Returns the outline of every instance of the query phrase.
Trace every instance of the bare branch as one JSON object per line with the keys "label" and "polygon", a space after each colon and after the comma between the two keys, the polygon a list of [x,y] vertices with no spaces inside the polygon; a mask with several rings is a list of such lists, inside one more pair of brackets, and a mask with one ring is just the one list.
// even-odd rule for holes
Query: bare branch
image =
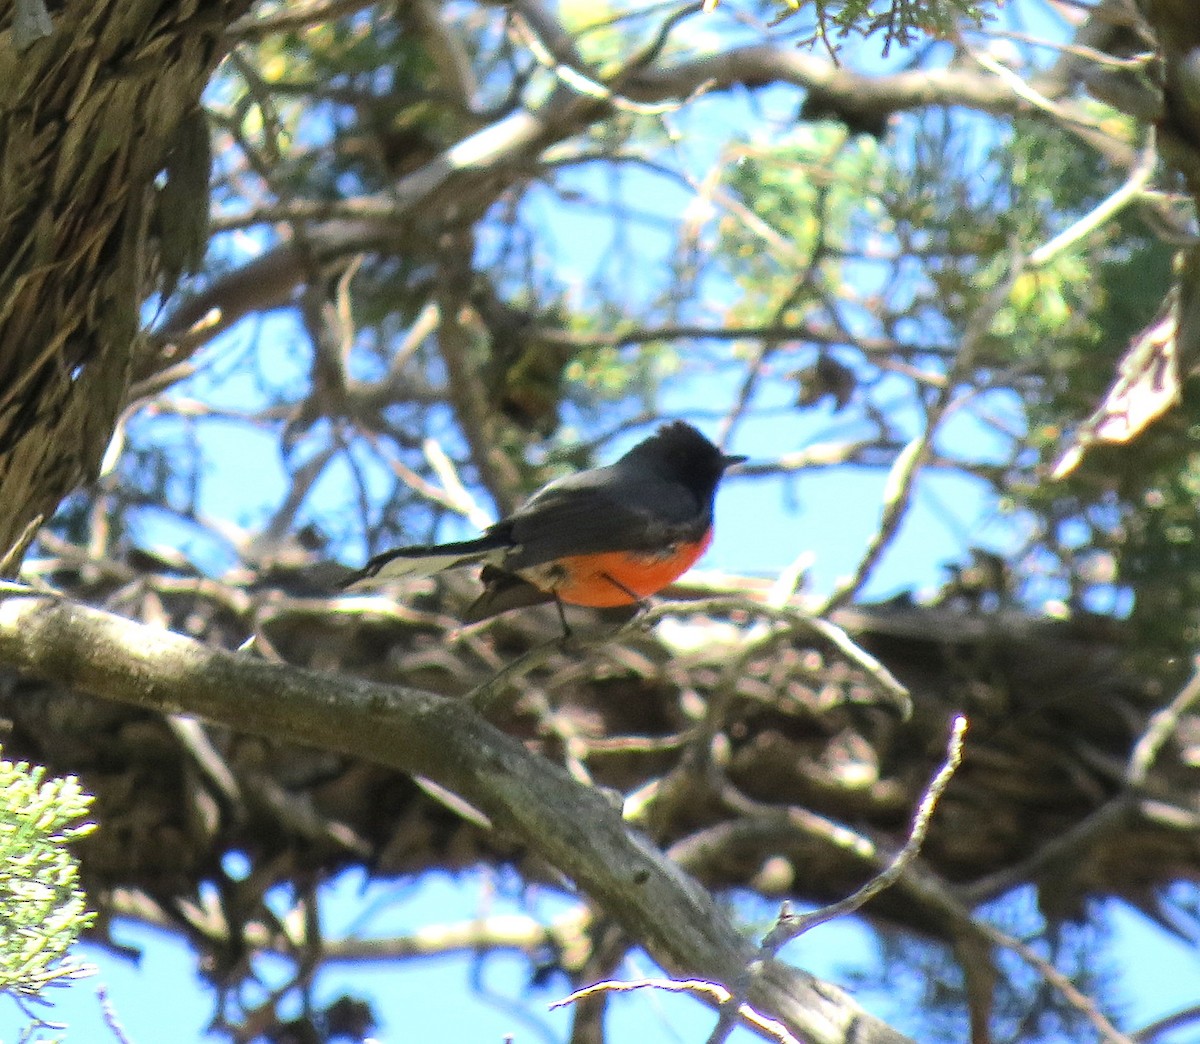
{"label": "bare branch", "polygon": [[1192,1023],[1200,1021],[1200,1004],[1180,1010],[1146,1025],[1131,1035],[1131,1039],[1138,1044],[1152,1044],[1158,1037]]}
{"label": "bare branch", "polygon": [[1120,1032],[1099,1009],[1094,1001],[1080,990],[1070,978],[1023,941],[987,922],[976,919],[974,923],[982,936],[994,945],[1012,950],[1039,973],[1046,982],[1061,994],[1066,1001],[1083,1015],[1107,1044],[1133,1044],[1132,1038]]}
{"label": "bare branch", "polygon": [[[93,695],[167,713],[194,713],[243,731],[356,755],[437,782],[482,811],[499,828],[526,843],[585,890],[668,970],[715,982],[736,981],[755,953],[703,889],[628,826],[600,793],[575,783],[564,770],[527,751],[522,743],[489,725],[463,702],[406,687],[380,685],[262,661],[212,648],[183,637],[8,583],[0,609],[0,663]],[[780,1019],[789,1031],[815,1044],[842,1044],[850,1031],[867,1044],[901,1044],[906,1038],[864,1012],[839,989],[772,960],[759,965],[748,992],[749,1004]]]}
{"label": "bare branch", "polygon": [[637,617],[627,627],[647,628],[664,617],[675,615],[709,615],[735,612],[764,617],[786,625],[784,629],[768,636],[773,642],[802,629],[811,631],[826,639],[850,662],[864,670],[876,684],[879,690],[903,717],[907,718],[911,711],[911,699],[907,690],[878,659],[855,643],[841,627],[830,621],[791,606],[777,607],[735,595],[720,595],[711,598],[692,601],[665,602],[654,605]]}
{"label": "bare branch", "polygon": [[1147,776],[1164,744],[1176,731],[1182,717],[1200,698],[1200,658],[1194,662],[1193,674],[1186,684],[1169,705],[1156,712],[1132,751],[1126,773],[1126,781],[1131,788],[1139,788],[1145,784]]}
{"label": "bare branch", "polygon": [[[337,203],[338,212],[356,212],[361,216],[314,225],[304,230],[308,261],[295,243],[284,243],[239,270],[223,277],[175,311],[157,336],[157,358],[139,363],[134,378],[144,380],[153,372],[185,359],[194,349],[249,312],[283,305],[306,274],[306,264],[364,251],[388,249],[391,244],[412,246],[408,218],[417,209],[435,203],[435,196],[448,198],[459,210],[477,210],[495,198],[543,148],[583,130],[612,107],[611,102],[579,94],[574,88],[561,87],[537,110],[518,110],[466,137],[426,165],[400,179],[389,192]],[[997,114],[1021,112],[1027,105],[994,76],[960,69],[914,71],[882,76],[864,76],[794,49],[757,44],[664,67],[639,66],[621,79],[622,95],[638,103],[654,104],[692,96],[700,89],[725,90],[738,84],[753,87],[784,83],[834,94],[848,111],[892,112],[942,105],[962,105]],[[547,46],[560,62],[560,42],[570,36],[535,4],[528,4],[521,14],[536,27],[538,39],[560,41]],[[1131,167],[1137,158],[1128,146],[1104,136],[1097,144],[1113,161]],[[330,204],[296,202],[278,215],[314,216]],[[447,191],[454,178],[469,178],[471,185]],[[1072,103],[1063,101],[1058,108],[1072,116]]]}
{"label": "bare branch", "polygon": [[[880,76],[865,75],[796,49],[762,44],[735,48],[713,55],[682,60],[670,66],[640,70],[623,83],[623,92],[633,100],[650,101],[687,97],[704,85],[713,92],[739,84],[749,87],[786,83],[836,96],[839,109],[863,118],[878,120],[891,113],[944,105],[960,105],[997,115],[1040,111],[1027,99],[1014,94],[1011,84],[993,74],[975,72],[961,67],[942,69],[921,69]],[[1127,166],[1136,158],[1132,148],[1092,128],[1085,107],[1063,99],[1055,104],[1054,119],[1070,121],[1065,125],[1111,158],[1120,157]],[[1041,81],[1034,79],[1028,87],[1039,97],[1051,97],[1041,92]],[[1061,86],[1047,82],[1047,91],[1057,91]]]}
{"label": "bare branch", "polygon": [[132,1044],[132,1040],[129,1036],[110,997],[106,986],[101,985],[96,988],[96,993],[104,1023],[118,1044]]}
{"label": "bare branch", "polygon": [[[932,779],[914,812],[907,841],[886,867],[851,895],[842,900],[805,915],[792,915],[786,902],[774,926],[762,941],[760,952],[763,959],[773,958],[784,945],[813,927],[858,910],[872,898],[895,883],[916,858],[924,841],[930,820],[937,803],[961,761],[963,740],[967,729],[967,718],[958,714],[952,722],[945,761]],[[744,975],[738,984],[738,991],[721,1003],[719,1019],[706,1044],[723,1044],[734,1027],[734,1013],[740,1011],[749,977]]]}
{"label": "bare branch", "polygon": [[764,939],[762,946],[765,953],[774,954],[785,944],[815,926],[857,910],[877,894],[895,883],[918,854],[926,836],[930,820],[939,800],[961,762],[963,745],[968,723],[965,716],[957,715],[952,722],[945,760],[930,782],[914,812],[907,840],[885,869],[847,898],[809,914],[795,915],[785,912],[781,913],[776,924]]}
{"label": "bare branch", "polygon": [[994,319],[1008,299],[1014,282],[1024,267],[1024,259],[1014,256],[1006,276],[998,282],[973,316],[963,334],[959,350],[945,382],[927,413],[923,430],[905,448],[897,458],[888,477],[883,496],[883,511],[877,530],[870,540],[854,573],[831,593],[818,615],[824,616],[849,602],[863,587],[896,534],[908,508],[917,477],[931,450],[939,425],[952,408],[954,392],[959,381],[973,364],[976,352],[989,333]]}
{"label": "bare branch", "polygon": [[[580,990],[550,1005],[551,1010],[569,1005],[600,993],[616,993],[648,988],[666,992],[687,993],[717,1005],[727,1004],[732,998],[732,994],[721,985],[703,980],[676,980],[656,978],[627,981],[609,981],[597,983]],[[743,1003],[738,1006],[738,1018],[766,1039],[777,1041],[781,1044],[802,1044],[784,1025],[757,1012],[747,1004]]]}

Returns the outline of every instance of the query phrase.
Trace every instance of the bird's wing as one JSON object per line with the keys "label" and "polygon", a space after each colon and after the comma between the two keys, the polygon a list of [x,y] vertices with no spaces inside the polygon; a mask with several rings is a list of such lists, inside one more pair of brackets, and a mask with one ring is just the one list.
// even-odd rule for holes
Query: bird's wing
{"label": "bird's wing", "polygon": [[710,525],[710,512],[685,486],[652,476],[645,478],[613,474],[609,468],[573,475],[547,486],[508,519],[515,548],[505,557],[504,568],[510,570],[530,567],[572,555],[629,550],[657,550],[679,540],[698,539]]}

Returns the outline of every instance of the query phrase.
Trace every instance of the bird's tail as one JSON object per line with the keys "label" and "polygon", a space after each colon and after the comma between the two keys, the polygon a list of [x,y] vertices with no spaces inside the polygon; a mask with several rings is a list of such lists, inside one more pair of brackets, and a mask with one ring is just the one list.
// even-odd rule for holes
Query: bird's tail
{"label": "bird's tail", "polygon": [[511,543],[502,536],[493,534],[466,541],[436,545],[416,545],[387,551],[370,559],[363,568],[348,579],[343,586],[351,590],[366,590],[402,579],[426,577],[445,570],[467,565],[486,563],[500,558]]}

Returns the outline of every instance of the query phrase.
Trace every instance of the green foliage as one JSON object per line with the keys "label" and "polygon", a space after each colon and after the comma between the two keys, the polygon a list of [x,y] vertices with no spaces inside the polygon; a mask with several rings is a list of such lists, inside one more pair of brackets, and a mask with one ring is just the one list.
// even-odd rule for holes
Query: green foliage
{"label": "green foliage", "polygon": [[744,145],[728,180],[752,219],[730,211],[719,220],[721,239],[720,257],[739,286],[739,301],[731,312],[733,320],[749,323],[779,321],[794,322],[802,315],[805,295],[798,285],[811,283],[809,268],[831,256],[843,256],[857,220],[870,221],[878,218],[879,156],[875,141],[868,138],[849,139],[843,127],[827,123],[798,125],[787,139],[766,146]]}
{"label": "green foliage", "polygon": [[[1200,630],[1200,532],[1195,517],[1196,436],[1189,417],[1194,415],[1194,393],[1186,395],[1183,407],[1126,446],[1095,446],[1066,481],[1045,481],[1048,466],[1060,453],[1064,434],[1090,414],[1104,397],[1131,339],[1153,318],[1171,278],[1174,250],[1151,233],[1136,213],[1124,213],[1017,281],[1010,309],[1000,315],[1005,327],[1004,349],[1013,363],[1028,365],[1038,376],[1024,388],[1024,409],[1028,424],[1029,466],[1010,472],[1003,494],[1037,520],[1030,545],[1035,570],[1065,585],[1064,601],[1071,607],[1112,604],[1107,594],[1096,604],[1089,599],[1117,587],[1131,597],[1131,612],[1146,663],[1159,663],[1192,647]],[[1020,119],[1002,154],[1011,156],[1017,203],[1004,219],[1015,242],[1039,245],[1085,214],[1116,188],[1116,180],[1092,155],[1076,150],[1061,129]]]}
{"label": "green foliage", "polygon": [[[978,3],[973,0],[894,0],[889,4],[881,5],[875,0],[813,0],[820,37],[830,43],[852,35],[869,36],[884,33],[883,52],[886,56],[893,42],[908,47],[920,34],[943,38],[951,36],[963,21],[980,26],[995,3]],[[783,0],[785,10],[780,20],[805,7],[803,0]]]}
{"label": "green foliage", "polygon": [[78,861],[66,846],[92,830],[95,824],[78,822],[86,815],[93,799],[82,791],[75,777],[46,778],[44,768],[0,760],[0,992],[22,1001],[40,999],[45,987],[80,975],[81,966],[64,961],[65,953],[94,918],[85,909],[85,897],[79,886]]}
{"label": "green foliage", "polygon": [[1200,391],[1193,382],[1185,386],[1180,410],[1167,416],[1129,445],[1099,448],[1086,458],[1077,482],[1117,491],[1121,524],[1109,527],[1095,542],[1109,545],[1120,562],[1120,579],[1135,595],[1130,619],[1138,636],[1137,656],[1149,668],[1158,668],[1172,657],[1183,667],[1200,642],[1200,524],[1195,507],[1200,496],[1200,425],[1194,422],[1200,402]]}
{"label": "green foliage", "polygon": [[[1187,654],[1200,636],[1200,526],[1195,509],[1200,472],[1195,389],[1189,389],[1182,409],[1127,446],[1095,448],[1068,481],[1046,481],[1066,434],[1101,402],[1132,337],[1152,319],[1171,280],[1173,251],[1150,231],[1135,210],[1125,212],[1018,275],[986,331],[972,330],[983,307],[1017,262],[1085,216],[1117,188],[1119,174],[1060,127],[1033,117],[1017,117],[1005,131],[958,114],[896,124],[888,132],[901,148],[833,122],[801,123],[779,138],[738,146],[728,181],[743,209],[721,215],[719,261],[740,290],[730,315],[743,324],[776,323],[825,333],[850,376],[839,406],[843,420],[853,422],[852,397],[896,417],[895,389],[846,329],[902,344],[929,374],[947,373],[969,330],[980,337],[972,363],[955,374],[963,393],[984,404],[988,391],[1019,394],[1024,428],[1011,441],[1011,456],[1002,467],[983,469],[1005,509],[1022,515],[1030,538],[1013,563],[1024,595],[1036,604],[1059,598],[1068,608],[1131,612],[1149,663]],[[1096,105],[1094,119],[1118,140],[1135,141],[1128,119]],[[824,356],[802,344],[779,349],[800,354],[798,374],[810,374]]]}

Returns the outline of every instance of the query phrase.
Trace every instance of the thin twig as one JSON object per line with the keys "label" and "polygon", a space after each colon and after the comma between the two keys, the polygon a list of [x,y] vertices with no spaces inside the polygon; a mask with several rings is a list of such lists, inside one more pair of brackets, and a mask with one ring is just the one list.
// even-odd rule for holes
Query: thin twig
{"label": "thin twig", "polygon": [[[615,109],[639,115],[658,116],[681,109],[707,90],[708,85],[703,83],[683,99],[652,103],[638,102],[622,95],[616,88],[620,81],[648,62],[645,55],[636,55],[623,72],[617,75],[609,86],[584,70],[582,61],[576,53],[560,56],[571,60],[561,60],[540,36],[525,11],[513,11],[511,22],[514,31],[536,61],[553,75],[565,86],[581,95],[609,104]],[[663,37],[680,18],[699,11],[699,5],[692,5],[667,22],[662,32]],[[662,44],[651,44],[650,57]]]}
{"label": "thin twig", "polygon": [[1076,109],[1056,102],[1042,94],[1016,72],[1008,68],[984,51],[964,45],[968,55],[983,68],[994,75],[1010,89],[1014,95],[1035,108],[1048,114],[1067,126],[1073,125],[1093,130],[1103,130],[1102,124],[1097,120],[1084,117]]}
{"label": "thin twig", "polygon": [[1131,1039],[1138,1044],[1150,1044],[1156,1038],[1164,1034],[1200,1020],[1200,1003],[1185,1008],[1156,1020],[1136,1031],[1131,1035]]}
{"label": "thin twig", "polygon": [[[402,461],[390,455],[382,437],[372,432],[363,430],[360,433],[368,444],[374,449],[381,462],[392,471],[395,476],[419,496],[438,506],[464,517],[473,522],[475,511],[481,511],[473,500],[469,504],[464,504],[455,491],[437,486]],[[479,517],[487,517],[485,512]]]}
{"label": "thin twig", "polygon": [[927,834],[929,823],[937,804],[961,762],[964,739],[968,726],[968,719],[959,713],[953,720],[944,761],[930,782],[914,812],[907,841],[886,868],[847,898],[807,914],[799,915],[783,912],[762,943],[763,953],[773,957],[783,945],[816,926],[857,910],[881,892],[895,883],[919,853]]}
{"label": "thin twig", "polygon": [[1126,58],[1116,56],[1089,46],[1052,40],[1047,38],[1009,30],[969,26],[964,28],[965,33],[997,39],[1008,40],[1085,59],[1091,63],[1113,69],[1133,70],[1146,68],[1152,64],[1155,56],[1149,51]]}
{"label": "thin twig", "polygon": [[563,641],[556,637],[534,646],[498,671],[490,678],[470,691],[464,699],[486,716],[494,707],[497,701],[517,682],[547,661],[554,653],[563,650]]}
{"label": "thin twig", "polygon": [[[606,981],[593,984],[550,1004],[549,1009],[553,1010],[602,993],[625,992],[641,989],[657,989],[665,992],[688,993],[723,1006],[732,999],[732,994],[720,984],[697,979],[679,980],[656,978],[647,978],[630,981]],[[745,1002],[738,1006],[738,1016],[748,1025],[765,1037],[783,1044],[803,1044],[800,1040],[790,1033],[784,1025],[757,1012]]]}
{"label": "thin twig", "polygon": [[1079,857],[1083,849],[1091,840],[1108,832],[1136,811],[1136,803],[1129,794],[1122,793],[1107,802],[1069,829],[1045,841],[1027,858],[960,887],[959,894],[962,900],[973,907],[1036,879],[1044,869],[1069,857]]}
{"label": "thin twig", "polygon": [[1139,788],[1144,785],[1147,776],[1163,746],[1178,727],[1182,717],[1200,697],[1200,656],[1194,663],[1193,674],[1179,694],[1165,707],[1154,712],[1146,729],[1135,745],[1130,757],[1125,777],[1128,787]]}
{"label": "thin twig", "polygon": [[120,1044],[133,1044],[125,1029],[108,994],[107,988],[101,985],[96,988],[96,993],[100,1006],[103,1021],[116,1040]]}
{"label": "thin twig", "polygon": [[933,442],[941,421],[954,405],[954,390],[960,377],[973,363],[979,349],[989,334],[993,321],[1009,297],[1016,278],[1024,268],[1023,259],[1018,256],[1011,262],[1007,276],[999,281],[972,317],[962,337],[959,349],[946,380],[928,411],[923,431],[904,448],[896,459],[886,481],[882,516],[878,526],[862,556],[855,573],[833,591],[816,615],[825,616],[853,599],[866,583],[878,562],[894,538],[907,512],[917,477],[932,450]]}
{"label": "thin twig", "polygon": [[454,464],[438,441],[430,436],[422,442],[422,449],[427,461],[441,482],[443,490],[448,498],[457,505],[457,511],[480,530],[488,528],[496,519],[484,510],[465,487]]}
{"label": "thin twig", "polygon": [[[826,231],[828,227],[827,212],[830,196],[830,187],[817,179],[816,184],[816,200],[813,208],[816,236],[803,269],[774,310],[771,319],[772,325],[782,323],[789,312],[796,309],[808,294],[820,298],[821,264],[826,258],[829,245],[826,238]],[[748,409],[769,357],[781,346],[779,341],[764,339],[746,367],[745,374],[732,407],[722,426],[718,443],[725,450],[731,441],[738,425]]]}
{"label": "thin twig", "polygon": [[[966,717],[960,714],[953,719],[945,760],[930,782],[915,810],[906,843],[883,870],[847,898],[805,915],[792,914],[785,903],[774,926],[761,943],[759,954],[761,960],[773,959],[781,947],[815,926],[856,911],[872,898],[896,882],[918,854],[926,836],[930,820],[940,798],[961,762],[963,743],[968,724]],[[705,1044],[724,1044],[735,1023],[734,1012],[739,1012],[749,985],[749,966],[733,995],[721,1004],[719,1019]]]}
{"label": "thin twig", "polygon": [[850,663],[862,669],[888,699],[895,704],[902,717],[907,718],[911,712],[911,697],[907,689],[878,659],[855,643],[845,630],[830,621],[793,606],[773,606],[738,595],[720,595],[693,601],[673,601],[654,604],[629,623],[626,627],[646,629],[666,616],[685,615],[726,615],[737,613],[764,617],[786,625],[788,629],[771,636],[778,639],[795,630],[810,630],[826,640]]}
{"label": "thin twig", "polygon": [[1153,174],[1158,156],[1152,127],[1148,141],[1137,164],[1123,184],[1089,213],[1055,236],[1032,253],[1029,259],[1031,266],[1040,267],[1090,234],[1142,195]]}
{"label": "thin twig", "polygon": [[508,514],[517,507],[522,476],[508,451],[503,447],[497,420],[488,403],[484,380],[478,369],[472,350],[478,325],[469,301],[473,276],[471,267],[474,236],[468,231],[458,229],[445,231],[444,245],[440,252],[437,278],[439,319],[437,342],[447,373],[450,401],[470,449],[471,458],[485,486],[502,513]]}
{"label": "thin twig", "polygon": [[973,919],[976,928],[993,945],[1012,950],[1039,973],[1049,985],[1058,991],[1069,1004],[1084,1015],[1107,1044],[1134,1044],[1133,1039],[1119,1031],[1088,996],[1078,989],[1070,977],[1059,970],[1049,961],[1042,957],[1023,941],[984,921]]}

